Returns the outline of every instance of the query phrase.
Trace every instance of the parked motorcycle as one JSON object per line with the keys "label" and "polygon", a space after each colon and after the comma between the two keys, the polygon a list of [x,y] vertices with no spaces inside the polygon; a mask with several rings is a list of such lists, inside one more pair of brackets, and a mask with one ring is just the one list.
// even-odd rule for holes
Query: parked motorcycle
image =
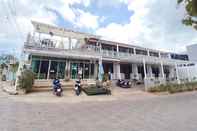
{"label": "parked motorcycle", "polygon": [[59,80],[60,79],[54,79],[53,84],[53,94],[60,97],[61,95],[62,97],[63,88],[62,90],[61,84]]}
{"label": "parked motorcycle", "polygon": [[75,92],[77,96],[79,96],[81,92],[81,81],[80,80],[76,80],[75,86],[74,90],[75,88]]}
{"label": "parked motorcycle", "polygon": [[131,86],[131,85],[130,81],[122,80],[119,79],[117,82],[117,86],[124,88],[130,88]]}

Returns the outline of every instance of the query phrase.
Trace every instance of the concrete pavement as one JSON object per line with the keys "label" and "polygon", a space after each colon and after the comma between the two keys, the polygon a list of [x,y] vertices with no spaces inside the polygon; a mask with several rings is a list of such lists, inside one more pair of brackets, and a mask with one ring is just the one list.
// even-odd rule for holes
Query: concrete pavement
{"label": "concrete pavement", "polygon": [[0,127],[1,131],[112,131],[167,131],[195,131],[197,128],[197,92],[191,92],[183,93],[172,95],[166,95],[160,96],[148,97],[142,95],[140,96],[144,98],[130,96],[127,100],[126,98],[104,101],[106,100],[98,101],[92,96],[93,101],[85,100],[78,102],[63,102],[64,98],[62,100],[57,98],[52,102],[40,101],[27,101],[24,99],[33,97],[34,100],[34,95],[24,96],[9,96],[1,91],[0,96]]}

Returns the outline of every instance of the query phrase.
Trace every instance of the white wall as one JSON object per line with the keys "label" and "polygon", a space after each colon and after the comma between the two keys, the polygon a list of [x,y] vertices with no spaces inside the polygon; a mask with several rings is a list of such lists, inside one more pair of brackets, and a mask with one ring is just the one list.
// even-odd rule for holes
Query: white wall
{"label": "white wall", "polygon": [[187,51],[189,58],[190,61],[194,61],[197,62],[197,44],[192,45],[188,46],[187,47]]}

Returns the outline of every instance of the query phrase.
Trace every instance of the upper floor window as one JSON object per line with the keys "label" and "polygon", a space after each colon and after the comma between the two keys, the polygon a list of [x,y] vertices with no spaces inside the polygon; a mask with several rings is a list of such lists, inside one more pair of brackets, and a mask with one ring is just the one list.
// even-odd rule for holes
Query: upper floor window
{"label": "upper floor window", "polygon": [[136,54],[145,55],[147,55],[147,51],[146,50],[136,49]]}
{"label": "upper floor window", "polygon": [[159,53],[158,52],[154,52],[150,51],[149,54],[151,56],[159,57]]}
{"label": "upper floor window", "polygon": [[119,48],[119,52],[128,53],[133,54],[134,53],[134,49],[132,48],[120,47]]}

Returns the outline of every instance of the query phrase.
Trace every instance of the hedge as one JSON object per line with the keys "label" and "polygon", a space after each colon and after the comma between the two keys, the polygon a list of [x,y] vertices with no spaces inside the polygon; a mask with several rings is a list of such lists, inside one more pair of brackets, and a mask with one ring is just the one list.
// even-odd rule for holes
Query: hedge
{"label": "hedge", "polygon": [[154,87],[149,88],[148,91],[151,92],[165,92],[174,93],[181,92],[190,91],[197,90],[197,82],[188,82],[190,83],[180,84],[170,84],[162,85]]}
{"label": "hedge", "polygon": [[16,86],[20,89],[26,90],[24,91],[27,92],[31,91],[32,88],[34,83],[34,73],[30,70],[26,69],[22,71],[21,74],[18,79],[18,86]]}

